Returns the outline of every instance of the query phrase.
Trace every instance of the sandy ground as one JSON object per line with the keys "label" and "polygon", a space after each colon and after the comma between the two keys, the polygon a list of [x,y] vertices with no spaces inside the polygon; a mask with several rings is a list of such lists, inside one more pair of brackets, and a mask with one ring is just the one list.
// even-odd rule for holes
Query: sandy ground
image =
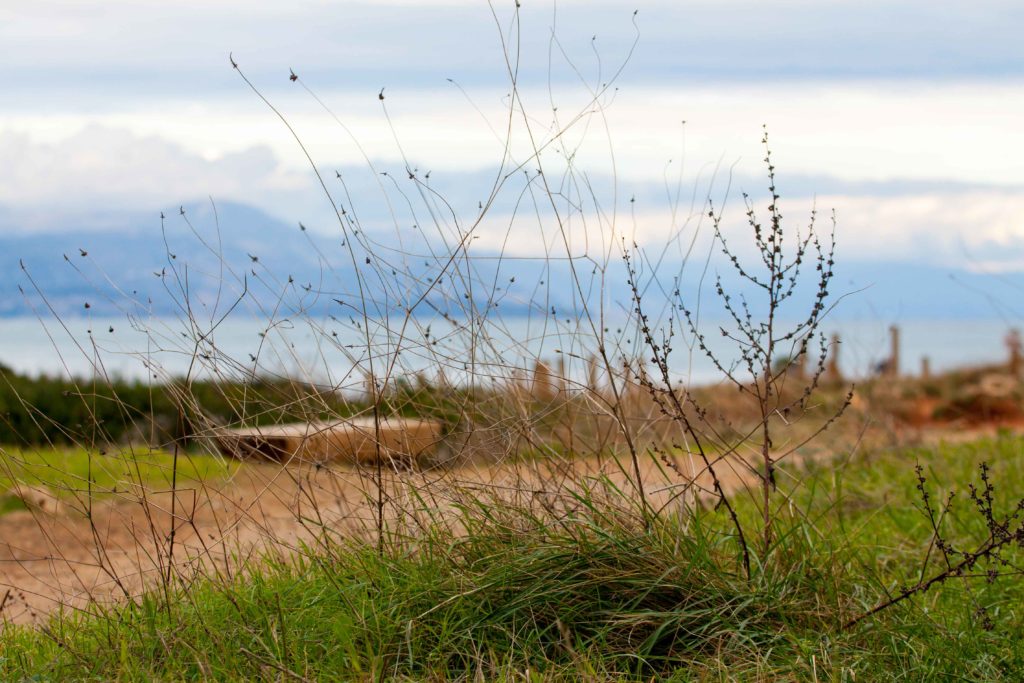
{"label": "sandy ground", "polygon": [[[136,598],[145,590],[158,589],[169,575],[180,581],[231,576],[265,554],[289,555],[301,545],[323,540],[361,537],[371,541],[376,537],[377,493],[374,468],[245,462],[227,480],[182,484],[173,500],[170,491],[130,491],[96,501],[90,510],[85,500],[57,502],[43,490],[32,509],[0,515],[0,623],[38,623],[57,610],[94,609]],[[449,511],[454,497],[483,493],[533,502],[579,487],[578,481],[602,475],[631,497],[636,494],[631,460],[580,458],[565,462],[472,465],[426,472],[386,471],[384,516],[391,531],[415,533],[417,525],[427,524],[426,514],[408,514],[414,510]],[[712,481],[697,456],[667,462],[647,455],[639,460],[645,494],[656,510],[678,503],[679,495],[712,491]],[[723,488],[737,496],[756,487],[759,479],[736,456],[715,466]],[[923,429],[901,437],[918,444],[975,439],[996,434],[995,426],[966,429]],[[802,471],[798,461],[790,460],[779,470],[780,483]],[[838,454],[834,447],[806,457]]]}
{"label": "sandy ground", "polygon": [[[172,573],[182,578],[236,571],[252,555],[274,550],[286,552],[311,536],[308,523],[302,524],[302,516],[315,500],[320,516],[340,528],[358,528],[360,515],[373,511],[364,502],[358,474],[321,471],[313,475],[300,469],[265,465],[244,465],[231,480],[207,484],[185,484],[179,489],[173,507],[171,492],[138,491],[99,501],[88,512],[86,501],[72,501],[54,505],[50,502],[0,517],[0,599],[4,599],[1,615],[12,622],[32,622],[61,607],[79,608],[93,601],[100,604],[137,595],[144,588],[158,585],[172,563]],[[174,553],[170,553],[172,527],[174,531]]]}
{"label": "sandy ground", "polygon": [[[43,500],[41,506],[0,516],[0,617],[10,623],[36,623],[56,610],[99,606],[136,597],[144,589],[158,587],[168,572],[187,582],[201,576],[226,576],[238,571],[252,558],[267,553],[291,553],[302,543],[326,536],[373,536],[377,507],[373,473],[353,469],[246,463],[228,481],[180,487],[173,508],[170,492],[136,492],[95,502],[90,513],[85,501],[59,503]],[[625,471],[614,461],[579,460],[557,467],[534,464],[478,466],[424,473],[393,472],[386,475],[388,493],[385,513],[390,525],[417,521],[397,512],[418,507],[409,497],[411,489],[430,499],[429,505],[442,509],[456,492],[472,489],[526,496],[558,490],[575,480],[602,472],[628,492],[632,486],[625,472],[632,472],[632,463],[624,461]],[[656,506],[670,504],[699,466],[679,462],[674,470],[648,458],[642,462],[644,488]],[[721,468],[724,485],[734,489],[744,481],[742,474]],[[174,529],[173,554],[169,540]],[[705,475],[699,483],[710,485]]]}

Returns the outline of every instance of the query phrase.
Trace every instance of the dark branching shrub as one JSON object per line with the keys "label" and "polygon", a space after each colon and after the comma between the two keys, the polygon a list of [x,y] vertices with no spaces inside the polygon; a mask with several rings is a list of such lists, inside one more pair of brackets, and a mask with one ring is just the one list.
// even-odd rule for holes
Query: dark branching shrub
{"label": "dark branching shrub", "polygon": [[[955,521],[965,521],[955,508],[956,491],[952,491],[936,506],[922,466],[916,465],[917,485],[922,511],[932,532],[927,552],[920,566],[920,581],[902,587],[873,607],[847,622],[846,629],[903,602],[956,579],[963,579],[965,590],[970,591],[974,583],[996,584],[1001,577],[1019,577],[1019,551],[1024,549],[1024,497],[1003,512],[995,510],[995,486],[989,464],[983,461],[979,467],[980,484],[967,483],[971,507],[979,526],[985,533],[980,536],[954,541],[950,536],[950,525]],[[993,629],[995,624],[986,606],[975,600],[978,623],[985,630]]]}

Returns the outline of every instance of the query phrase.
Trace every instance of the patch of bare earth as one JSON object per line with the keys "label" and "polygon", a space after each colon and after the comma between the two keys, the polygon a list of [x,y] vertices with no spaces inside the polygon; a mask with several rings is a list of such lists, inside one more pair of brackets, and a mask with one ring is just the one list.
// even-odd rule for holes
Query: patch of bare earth
{"label": "patch of bare earth", "polygon": [[[173,499],[170,491],[135,491],[92,503],[91,510],[86,500],[63,501],[59,506],[37,506],[0,516],[0,617],[10,623],[33,623],[60,609],[95,608],[137,598],[143,590],[158,589],[169,575],[178,581],[225,577],[244,570],[251,561],[268,553],[287,554],[323,538],[373,537],[378,511],[375,467],[359,471],[350,468],[246,463],[229,481],[180,487]],[[422,506],[425,499],[441,508],[466,492],[485,491],[490,494],[524,496],[552,495],[579,485],[580,481],[603,474],[629,496],[635,495],[632,461],[581,459],[560,464],[474,465],[433,472],[385,472],[384,513],[390,528],[412,531],[423,517],[405,514]],[[700,486],[710,490],[711,480],[697,458],[668,463],[647,457],[640,462],[645,492],[656,509],[675,504],[695,474]],[[724,488],[735,490],[754,481],[751,475],[720,463],[717,469]]]}

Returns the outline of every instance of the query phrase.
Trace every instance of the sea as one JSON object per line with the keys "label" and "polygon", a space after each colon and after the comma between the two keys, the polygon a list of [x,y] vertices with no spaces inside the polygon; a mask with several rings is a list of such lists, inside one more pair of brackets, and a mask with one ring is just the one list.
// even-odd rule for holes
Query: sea
{"label": "sea", "polygon": [[[353,368],[375,367],[378,374],[430,373],[443,365],[451,382],[474,373],[491,374],[498,365],[529,370],[538,358],[553,367],[567,367],[569,375],[585,373],[585,360],[596,347],[593,327],[572,321],[508,317],[473,326],[449,319],[369,321],[301,318],[276,320],[241,316],[205,322],[173,317],[76,317],[59,319],[22,317],[0,319],[0,364],[19,373],[37,377],[115,378],[143,381],[164,381],[173,377],[227,376],[261,373],[336,384],[353,375]],[[900,374],[918,375],[925,361],[933,374],[960,367],[1003,362],[1008,358],[1007,337],[1014,324],[1005,320],[826,320],[820,329],[828,341],[834,333],[841,339],[837,359],[844,376],[854,379],[870,376],[890,355],[892,325],[899,327]],[[671,370],[675,378],[694,386],[722,381],[722,370],[699,348],[691,334],[680,333],[672,339]],[[707,321],[698,328],[722,366],[729,367],[739,358],[741,346],[722,334],[719,323]],[[606,322],[606,348],[629,353],[637,343],[635,331]]]}

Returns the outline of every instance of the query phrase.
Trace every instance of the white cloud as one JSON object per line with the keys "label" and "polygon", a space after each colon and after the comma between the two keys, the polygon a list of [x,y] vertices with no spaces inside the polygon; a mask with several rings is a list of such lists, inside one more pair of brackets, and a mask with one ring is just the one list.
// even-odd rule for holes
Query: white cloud
{"label": "white cloud", "polygon": [[[823,186],[816,203],[823,215],[832,207],[838,211],[841,253],[847,258],[906,259],[949,264],[979,261],[994,269],[1018,260],[1024,245],[1024,169],[1006,149],[1024,148],[1024,96],[1012,85],[847,84],[803,84],[625,90],[609,108],[582,121],[563,138],[581,180],[584,172],[597,183],[603,224],[574,222],[574,244],[595,243],[612,222],[626,235],[633,229],[628,200],[634,192],[644,196],[636,221],[636,235],[648,244],[664,240],[672,223],[663,201],[665,177],[674,181],[682,160],[684,211],[694,195],[699,205],[717,165],[715,197],[721,197],[731,164],[738,162],[732,194],[763,189],[759,123],[769,122],[788,216],[802,223],[818,178]],[[107,207],[152,209],[208,196],[251,203],[292,221],[328,210],[302,153],[280,122],[253,97],[196,104],[186,101],[77,114],[0,116],[0,158],[19,160],[0,167],[0,205],[64,212]],[[383,169],[401,171],[403,150],[411,163],[443,180],[467,224],[491,177],[503,147],[490,128],[502,132],[507,112],[501,90],[486,89],[473,93],[482,115],[454,89],[407,91],[387,91],[391,128],[374,93],[330,92],[324,94],[365,151]],[[357,169],[365,164],[359,147],[333,120],[300,92],[279,102],[320,166]],[[543,139],[551,116],[545,91],[525,91],[535,130]],[[481,231],[478,247],[501,245],[510,219],[499,206]],[[365,216],[384,215],[376,182],[366,170],[357,198]],[[555,101],[564,119],[578,111],[586,93],[570,89]],[[530,153],[524,128],[513,124],[514,156],[521,160]],[[544,159],[549,179],[557,185],[564,162],[553,149]],[[522,217],[515,222],[520,235],[536,236],[536,223]],[[618,177],[618,213],[613,215],[610,176]],[[789,175],[802,175],[797,192],[787,191]],[[521,238],[512,250],[528,251],[538,244]],[[742,222],[742,212],[732,205],[730,221]],[[685,138],[679,121],[687,119]]]}
{"label": "white cloud", "polygon": [[[781,172],[829,175],[848,180],[926,179],[1002,185],[1024,185],[1024,167],[1012,150],[1024,149],[1024,92],[1019,83],[956,83],[952,84],[859,82],[855,83],[722,84],[676,88],[624,88],[610,106],[580,122],[565,140],[574,142],[586,131],[577,159],[591,171],[611,172],[610,140],[615,156],[615,170],[622,179],[660,180],[667,160],[682,161],[688,174],[741,161],[745,173],[758,173],[763,152],[759,143],[762,123],[768,125]],[[506,89],[468,88],[482,115],[451,85],[433,89],[390,88],[386,91],[390,125],[373,90],[320,92],[372,158],[395,161],[401,157],[396,137],[412,162],[428,168],[461,170],[495,164],[503,148],[490,128],[502,135],[507,123]],[[36,140],[57,143],[92,124],[125,129],[139,136],[158,136],[208,158],[266,145],[288,167],[303,168],[307,162],[286,129],[250,92],[203,102],[171,98],[159,103],[121,103],[84,112],[0,112],[0,129],[27,132]],[[361,153],[344,131],[297,87],[273,98],[319,161],[341,164],[362,163]],[[543,134],[552,121],[548,92],[529,88],[522,93],[536,133]],[[563,123],[584,107],[588,96],[582,87],[563,87],[554,96]],[[520,159],[529,151],[525,132],[517,115],[512,136]]]}
{"label": "white cloud", "polygon": [[837,213],[839,248],[844,255],[873,260],[907,260],[962,267],[978,254],[994,255],[993,262],[1018,262],[1024,255],[1024,190],[984,190],[944,191],[898,196],[826,196],[818,198],[818,207],[835,207]]}
{"label": "white cloud", "polygon": [[[1024,190],[939,190],[892,196],[862,195],[832,195],[783,201],[784,223],[791,231],[806,227],[812,206],[818,206],[817,226],[821,233],[831,230],[831,209],[836,211],[836,253],[840,260],[914,262],[993,272],[1017,270],[1024,261]],[[712,234],[710,223],[697,213],[691,214],[685,209],[674,218],[665,208],[644,209],[634,216],[622,208],[617,216],[588,214],[585,221],[577,213],[563,224],[574,257],[586,255],[600,262],[608,255],[617,260],[622,239],[629,243],[634,239],[653,257],[665,252],[670,260],[682,258],[695,239],[694,259],[706,258]],[[509,214],[490,215],[479,228],[475,247],[494,250],[503,249],[509,256],[536,257],[545,254],[560,258],[567,253],[556,223],[546,211],[542,223],[528,213],[514,218]],[[743,207],[735,200],[725,207],[723,229],[733,248],[752,257]]]}
{"label": "white cloud", "polygon": [[252,147],[210,160],[158,136],[138,136],[122,129],[88,125],[57,144],[36,142],[29,134],[10,132],[0,133],[0,158],[19,160],[0,166],[0,203],[14,209],[42,211],[48,208],[53,212],[67,214],[76,211],[152,209],[209,195],[267,206],[282,195],[303,195],[309,187],[306,175],[283,167],[267,147]]}

